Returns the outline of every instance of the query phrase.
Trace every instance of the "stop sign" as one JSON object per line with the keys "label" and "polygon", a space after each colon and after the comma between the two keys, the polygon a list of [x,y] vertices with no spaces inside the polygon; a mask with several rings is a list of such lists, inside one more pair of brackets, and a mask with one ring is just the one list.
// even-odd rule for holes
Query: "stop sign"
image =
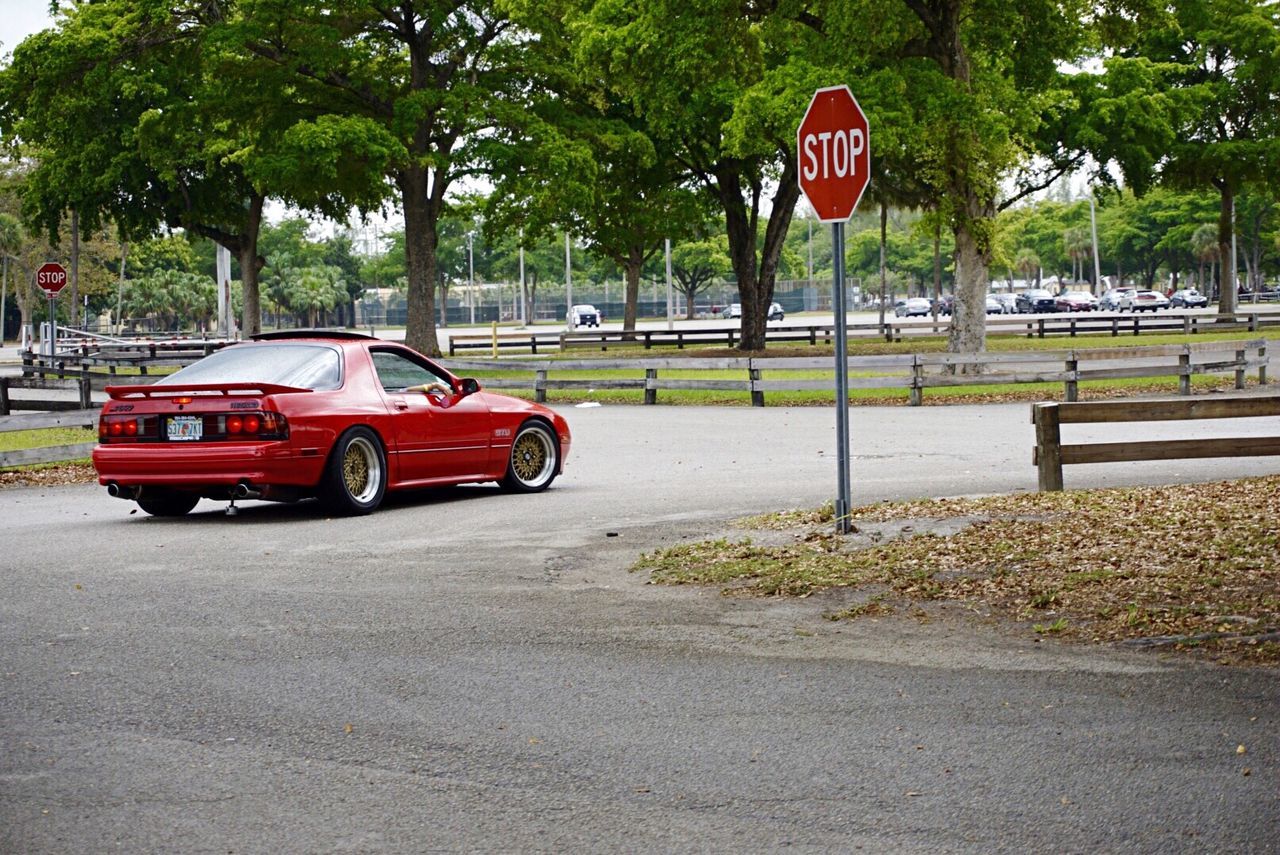
{"label": "stop sign", "polygon": [[61,264],[54,262],[47,262],[38,269],[36,275],[36,284],[50,299],[55,298],[67,283],[67,272]]}
{"label": "stop sign", "polygon": [[848,87],[842,85],[820,89],[815,92],[797,131],[798,175],[799,186],[822,222],[845,222],[850,218],[868,185],[870,165],[867,119]]}

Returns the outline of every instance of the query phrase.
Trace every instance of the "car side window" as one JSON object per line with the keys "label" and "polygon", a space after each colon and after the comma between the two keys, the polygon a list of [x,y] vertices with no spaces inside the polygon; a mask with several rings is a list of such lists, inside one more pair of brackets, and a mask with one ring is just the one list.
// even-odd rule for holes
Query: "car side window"
{"label": "car side window", "polygon": [[386,392],[399,392],[411,387],[434,383],[442,383],[449,387],[449,380],[426,367],[398,353],[385,351],[375,351],[371,354],[380,383]]}

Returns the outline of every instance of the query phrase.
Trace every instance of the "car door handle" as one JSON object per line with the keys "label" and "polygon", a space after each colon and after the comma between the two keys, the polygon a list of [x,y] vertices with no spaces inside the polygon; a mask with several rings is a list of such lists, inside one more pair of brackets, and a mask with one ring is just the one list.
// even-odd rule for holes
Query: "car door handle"
{"label": "car door handle", "polygon": [[401,400],[394,401],[394,406],[397,410],[404,411],[409,410],[409,405],[407,401]]}

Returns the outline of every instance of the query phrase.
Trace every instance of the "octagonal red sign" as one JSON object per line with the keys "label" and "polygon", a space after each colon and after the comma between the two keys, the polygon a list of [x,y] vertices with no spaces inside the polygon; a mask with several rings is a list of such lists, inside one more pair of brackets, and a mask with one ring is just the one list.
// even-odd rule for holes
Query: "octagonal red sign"
{"label": "octagonal red sign", "polygon": [[845,222],[850,218],[868,185],[870,165],[868,123],[865,115],[846,85],[821,88],[815,92],[797,131],[798,175],[799,186],[822,222]]}
{"label": "octagonal red sign", "polygon": [[39,267],[36,273],[36,285],[50,298],[55,298],[67,283],[67,274],[65,269],[61,264],[54,262],[48,262]]}

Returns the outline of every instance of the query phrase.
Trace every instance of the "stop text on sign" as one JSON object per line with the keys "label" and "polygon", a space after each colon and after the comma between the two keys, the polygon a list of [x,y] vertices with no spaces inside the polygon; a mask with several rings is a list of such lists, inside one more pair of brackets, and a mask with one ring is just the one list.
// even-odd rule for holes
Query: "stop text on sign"
{"label": "stop text on sign", "polygon": [[855,127],[846,130],[828,131],[806,134],[802,140],[802,173],[805,180],[840,178],[857,175],[857,159],[865,151],[866,139],[863,130]]}

